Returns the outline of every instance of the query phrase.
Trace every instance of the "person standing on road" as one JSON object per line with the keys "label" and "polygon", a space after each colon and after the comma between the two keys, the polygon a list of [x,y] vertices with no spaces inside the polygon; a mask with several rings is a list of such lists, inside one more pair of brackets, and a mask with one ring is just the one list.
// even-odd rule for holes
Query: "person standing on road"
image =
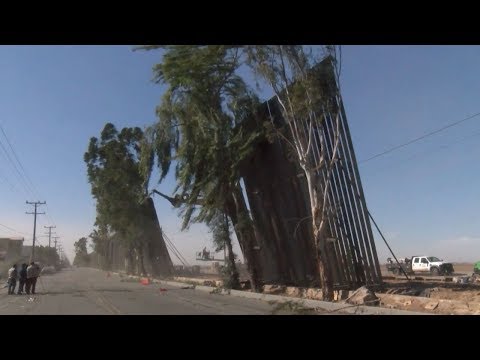
{"label": "person standing on road", "polygon": [[23,294],[24,286],[26,282],[27,278],[27,264],[25,263],[23,263],[21,268],[19,272],[19,286],[17,294]]}
{"label": "person standing on road", "polygon": [[35,263],[33,262],[31,262],[29,266],[27,268],[27,272],[26,289],[26,293],[29,294],[31,293],[33,282],[34,284],[34,278],[36,283],[36,270]]}
{"label": "person standing on road", "polygon": [[8,294],[14,294],[15,291],[17,276],[18,278],[17,265],[15,264],[9,269],[8,274],[8,286],[9,284],[8,290]]}
{"label": "person standing on road", "polygon": [[32,262],[34,269],[34,276],[32,280],[32,294],[35,294],[36,285],[38,277],[40,276],[41,270],[39,265]]}

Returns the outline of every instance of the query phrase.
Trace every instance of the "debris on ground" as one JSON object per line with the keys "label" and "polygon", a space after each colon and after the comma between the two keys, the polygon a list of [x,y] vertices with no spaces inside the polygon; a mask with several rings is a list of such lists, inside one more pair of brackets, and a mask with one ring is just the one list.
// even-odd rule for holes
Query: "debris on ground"
{"label": "debris on ground", "polygon": [[424,308],[427,310],[434,310],[438,307],[439,303],[438,301],[433,301],[435,302],[431,302],[427,304]]}
{"label": "debris on ground", "polygon": [[150,283],[150,282],[149,278],[141,278],[140,283],[143,285],[149,285]]}
{"label": "debris on ground", "polygon": [[263,293],[268,294],[277,294],[284,293],[286,288],[285,286],[277,285],[264,285],[263,289]]}
{"label": "debris on ground", "polygon": [[299,315],[311,315],[317,313],[316,309],[308,308],[299,303],[290,301],[285,301],[287,302],[282,302],[278,303],[274,302],[268,302],[272,305],[275,305],[271,312],[273,316],[274,315],[289,313]]}
{"label": "debris on ground", "polygon": [[454,283],[462,284],[466,284],[470,282],[470,277],[468,276],[457,276],[459,277],[454,277],[453,280]]}
{"label": "debris on ground", "polygon": [[350,297],[346,299],[346,303],[354,305],[362,305],[375,306],[379,305],[380,301],[380,299],[376,296],[374,292],[366,287],[367,286],[362,286],[353,293]]}
{"label": "debris on ground", "polygon": [[423,290],[417,295],[421,297],[425,297],[430,298],[431,296],[431,292],[434,290],[430,288],[428,288]]}
{"label": "debris on ground", "polygon": [[251,289],[251,284],[250,280],[246,280],[248,281],[241,281],[240,284],[240,288],[243,289]]}

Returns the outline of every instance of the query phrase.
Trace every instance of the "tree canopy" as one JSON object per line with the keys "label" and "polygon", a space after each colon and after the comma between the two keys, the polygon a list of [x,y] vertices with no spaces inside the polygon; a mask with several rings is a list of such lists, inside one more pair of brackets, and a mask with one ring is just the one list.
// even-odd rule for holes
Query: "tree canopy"
{"label": "tree canopy", "polygon": [[[160,182],[165,178],[173,161],[175,161],[175,175],[177,182],[175,193],[177,199],[181,199],[180,212],[183,218],[183,228],[187,228],[192,221],[216,224],[213,219],[220,211],[235,219],[234,223],[240,241],[251,256],[254,243],[253,228],[239,230],[238,225],[248,224],[249,215],[240,185],[240,165],[252,152],[254,143],[263,135],[263,128],[258,128],[248,131],[242,125],[255,114],[259,104],[258,98],[251,90],[237,71],[241,65],[242,50],[233,46],[214,45],[216,46],[172,46],[144,47],[144,49],[160,48],[164,51],[162,61],[154,66],[154,78],[156,82],[167,85],[167,89],[157,110],[158,122],[148,129],[146,145],[143,150],[142,172],[147,175],[151,170],[152,158],[156,154],[160,171]],[[255,259],[246,254],[250,266],[255,266]]]}
{"label": "tree canopy", "polygon": [[[256,140],[266,135],[265,121],[259,121],[252,127],[241,126],[256,114],[260,103],[259,88],[255,91],[248,83],[245,68],[256,76],[257,82],[261,82],[272,90],[277,100],[289,132],[289,136],[268,126],[269,136],[273,132],[290,146],[296,159],[304,171],[307,179],[312,213],[312,227],[316,243],[320,244],[323,252],[327,251],[324,245],[327,202],[322,196],[328,189],[330,172],[326,174],[327,182],[321,190],[318,185],[321,172],[330,169],[335,159],[335,152],[331,160],[322,153],[320,165],[314,164],[311,145],[314,132],[320,131],[324,112],[330,110],[329,98],[318,85],[315,73],[311,71],[325,55],[330,55],[335,60],[335,47],[330,46],[311,48],[299,45],[245,46],[203,45],[181,45],[177,46],[145,46],[140,49],[162,49],[162,60],[153,67],[154,81],[168,86],[157,111],[159,120],[149,131],[143,154],[142,172],[150,174],[153,156],[156,155],[161,173],[160,182],[168,174],[172,160],[176,162],[175,174],[177,181],[175,199],[180,199],[184,229],[192,221],[202,221],[217,227],[221,222],[213,221],[219,209],[227,214],[232,221],[248,264],[255,264],[255,236],[240,184],[240,164],[253,153]],[[325,289],[324,294],[326,298],[332,296],[331,278],[325,256],[318,258],[318,266]],[[258,283],[255,273],[259,272],[258,265],[250,269],[252,282]],[[304,132],[303,123],[308,124],[308,129]]]}
{"label": "tree canopy", "polygon": [[142,131],[139,127],[129,128],[123,128],[119,133],[113,124],[107,123],[101,133],[100,138],[91,137],[87,153],[83,156],[87,166],[88,179],[91,185],[92,194],[96,200],[97,215],[96,220],[97,229],[94,230],[92,239],[96,248],[103,256],[106,250],[107,242],[110,233],[118,234],[117,239],[127,247],[142,252],[146,240],[144,235],[145,223],[148,219],[145,213],[145,208],[142,204],[147,195],[148,180],[140,173],[140,153],[144,136]]}
{"label": "tree canopy", "polygon": [[125,235],[131,233],[134,220],[138,213],[138,205],[145,193],[145,182],[139,171],[139,163],[140,143],[144,135],[140,128],[124,128],[119,133],[113,124],[107,123],[101,133],[100,139],[92,137],[87,151],[84,156],[87,167],[88,178],[92,189],[92,194],[97,201],[97,224],[104,227],[109,226],[115,231]]}
{"label": "tree canopy", "polygon": [[75,257],[73,263],[74,265],[81,266],[87,266],[90,264],[90,260],[89,255],[87,249],[87,243],[88,239],[85,237],[83,237],[74,243],[75,255]]}

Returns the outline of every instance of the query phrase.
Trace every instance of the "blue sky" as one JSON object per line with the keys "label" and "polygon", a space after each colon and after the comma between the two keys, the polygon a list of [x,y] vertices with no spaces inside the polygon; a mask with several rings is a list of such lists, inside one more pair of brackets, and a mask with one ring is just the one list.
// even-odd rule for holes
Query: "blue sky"
{"label": "blue sky", "polygon": [[[153,64],[159,60],[158,52],[133,52],[131,46],[0,46],[0,122],[36,189],[34,195],[26,191],[0,149],[0,194],[3,205],[0,209],[0,223],[25,234],[25,244],[30,244],[34,217],[24,213],[33,209],[24,201],[46,200],[48,216],[39,215],[37,232],[44,234],[44,226],[54,224],[68,255],[73,259],[73,242],[91,231],[95,216],[94,201],[91,196],[83,158],[90,136],[98,136],[106,122],[112,122],[119,128],[126,126],[147,126],[155,121],[155,107],[159,102],[163,88],[151,82]],[[457,126],[405,148],[360,165],[360,171],[368,206],[398,256],[426,253],[455,261],[472,261],[480,259],[480,189],[476,184],[480,174],[478,162],[480,151],[480,117],[476,117]],[[480,111],[480,46],[344,46],[343,50],[341,82],[343,96],[358,160],[364,160],[382,151]],[[186,258],[193,262],[194,252],[211,245],[206,227],[195,225],[188,232],[180,233],[181,220],[165,200],[156,199],[156,208],[164,230]],[[378,236],[377,247],[381,262],[388,255],[386,247]],[[173,188],[173,180],[170,176],[159,188],[168,194]],[[23,235],[0,226],[0,236]],[[46,244],[46,237],[40,237],[40,244]]]}

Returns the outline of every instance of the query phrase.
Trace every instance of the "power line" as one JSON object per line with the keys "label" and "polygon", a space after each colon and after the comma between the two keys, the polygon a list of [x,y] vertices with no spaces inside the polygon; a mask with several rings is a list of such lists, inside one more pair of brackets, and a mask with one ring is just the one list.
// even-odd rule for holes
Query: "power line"
{"label": "power line", "polygon": [[[28,196],[33,196],[37,195],[40,198],[39,193],[18,156],[3,127],[0,122],[0,130],[2,134],[6,141],[15,161],[13,160],[4,144],[0,138],[0,146],[3,150],[4,156],[10,164],[14,169],[18,175],[19,182],[22,184],[23,189]],[[46,214],[49,221],[55,225],[55,222],[50,214],[50,210],[47,204],[48,213]],[[36,216],[35,214],[34,229],[34,238],[35,236]],[[7,178],[4,179],[9,183],[9,184],[13,189],[13,186]],[[33,243],[32,252],[32,259],[34,255],[34,245]],[[38,204],[46,204],[46,202]],[[19,167],[21,170],[20,172]],[[50,240],[49,245],[50,247]],[[35,207],[36,210],[36,204]]]}
{"label": "power line", "polygon": [[399,166],[412,161],[413,160],[423,156],[442,151],[451,147],[455,145],[464,143],[467,140],[480,135],[480,131],[479,131],[462,138],[461,138],[456,141],[429,149],[428,150],[416,153],[409,157],[394,164],[390,163],[391,166],[383,167],[377,171],[372,174],[374,175],[385,170],[388,170],[394,167],[398,168]]}
{"label": "power line", "polygon": [[8,184],[11,190],[17,192],[18,194],[18,191],[16,187],[14,187],[14,186],[7,177],[0,173],[0,178],[7,184]]}
{"label": "power line", "polygon": [[[27,187],[24,186],[24,190],[26,190],[26,193],[30,192],[30,194],[37,197],[41,197],[33,182],[27,172],[25,168],[17,155],[17,154],[4,129],[0,122],[0,129],[16,161],[23,172],[23,173],[20,172],[15,164],[12,160],[3,144],[0,139],[0,145],[8,158],[7,160],[11,163],[17,172],[20,176],[19,178],[24,181],[24,182]],[[48,211],[46,215],[50,222],[55,225],[55,222],[50,214],[50,210],[47,204],[46,207]]]}
{"label": "power line", "polygon": [[20,234],[27,235],[31,235],[14,229],[5,225],[1,224],[0,225],[1,226],[13,232]]}
{"label": "power line", "polygon": [[53,220],[52,216],[50,216],[51,211],[49,207],[48,206],[47,204],[46,206],[47,212],[46,216],[47,215],[48,220],[52,223],[56,225],[55,221]]}
{"label": "power line", "polygon": [[33,196],[33,192],[29,188],[25,180],[22,176],[20,172],[15,164],[11,158],[9,154],[2,141],[0,139],[0,147],[2,148],[4,157],[10,164],[14,169],[16,172],[19,182],[22,186],[24,191],[27,196]]}
{"label": "power line", "polygon": [[423,139],[436,134],[451,127],[458,125],[462,123],[475,117],[480,115],[480,113],[475,114],[445,126],[441,128],[431,132],[423,135],[407,142],[396,146],[389,149],[373,156],[365,160],[359,162],[360,164],[363,163],[367,162],[379,157],[387,154],[393,151],[414,143],[419,141]]}
{"label": "power line", "polygon": [[29,183],[29,184],[34,191],[35,193],[36,191],[38,196],[38,192],[35,187],[29,176],[18,157],[12,145],[7,136],[1,123],[0,124],[0,129],[9,146],[14,157],[17,162],[22,170],[25,178],[26,178]]}
{"label": "power line", "polygon": [[0,146],[2,149],[5,156],[4,156],[14,169],[18,175],[18,178],[22,184],[27,195],[30,196],[34,195],[34,194],[32,190],[28,184],[24,176],[20,171],[15,163],[12,159],[8,151],[1,140],[0,141]]}

